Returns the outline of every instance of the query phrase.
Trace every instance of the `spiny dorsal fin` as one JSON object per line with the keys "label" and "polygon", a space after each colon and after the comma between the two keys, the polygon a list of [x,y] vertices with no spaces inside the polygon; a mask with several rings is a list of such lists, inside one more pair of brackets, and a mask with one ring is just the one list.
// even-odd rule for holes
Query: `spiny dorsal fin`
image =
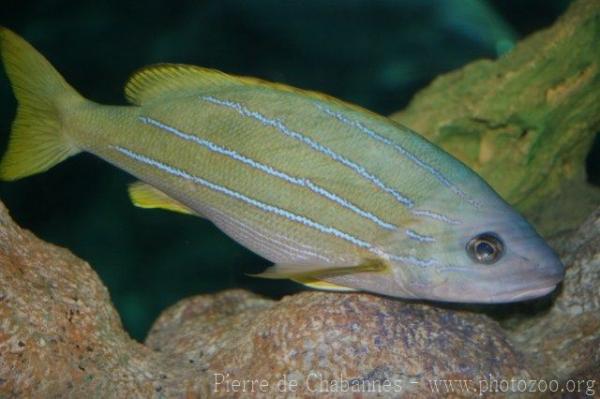
{"label": "spiny dorsal fin", "polygon": [[289,93],[294,93],[313,98],[317,100],[332,102],[357,110],[366,111],[362,108],[322,93],[300,89],[283,84],[270,82],[256,78],[230,75],[217,70],[190,65],[180,64],[157,64],[142,68],[132,75],[125,86],[125,94],[128,101],[136,105],[140,105],[158,98],[180,97],[213,90],[229,86],[249,86],[269,88]]}
{"label": "spiny dorsal fin", "polygon": [[186,214],[196,214],[193,210],[177,201],[158,189],[148,184],[139,181],[131,184],[128,188],[129,195],[134,205],[143,208],[158,208]]}

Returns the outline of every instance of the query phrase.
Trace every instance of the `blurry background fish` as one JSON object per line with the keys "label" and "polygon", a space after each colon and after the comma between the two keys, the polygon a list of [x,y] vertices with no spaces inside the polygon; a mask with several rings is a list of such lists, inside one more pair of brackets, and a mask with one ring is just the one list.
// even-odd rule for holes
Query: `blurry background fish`
{"label": "blurry background fish", "polygon": [[[403,108],[417,90],[428,84],[436,75],[459,67],[477,58],[494,58],[510,50],[518,39],[553,22],[568,5],[568,0],[375,0],[254,0],[120,1],[90,2],[51,0],[26,1],[6,0],[0,10],[0,24],[15,30],[32,42],[83,95],[99,102],[125,105],[122,88],[129,74],[138,67],[158,62],[180,62],[216,68],[229,73],[254,76],[331,94],[386,115]],[[251,279],[242,273],[261,271],[268,263],[237,244],[205,220],[161,211],[145,211],[131,206],[125,187],[133,178],[90,155],[77,156],[43,174],[9,184],[0,184],[0,198],[6,203],[16,221],[45,240],[64,246],[91,263],[107,286],[129,332],[141,340],[160,311],[183,297],[240,286],[274,297],[303,289],[290,282]],[[0,154],[4,151],[16,105],[6,78],[0,80]],[[599,185],[598,163],[600,148],[597,142],[588,159],[588,173],[592,181]]]}

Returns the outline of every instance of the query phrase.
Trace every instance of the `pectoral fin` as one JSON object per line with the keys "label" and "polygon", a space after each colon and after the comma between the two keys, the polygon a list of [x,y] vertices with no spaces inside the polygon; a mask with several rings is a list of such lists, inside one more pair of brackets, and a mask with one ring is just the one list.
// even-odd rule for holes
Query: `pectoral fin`
{"label": "pectoral fin", "polygon": [[277,264],[267,269],[261,273],[250,276],[265,278],[276,279],[291,279],[297,281],[299,280],[311,282],[310,280],[320,280],[325,277],[329,277],[338,275],[359,273],[366,272],[384,272],[388,271],[388,265],[384,262],[378,259],[371,259],[363,262],[357,265],[342,265],[338,266],[330,265],[316,265],[294,264]]}
{"label": "pectoral fin", "polygon": [[128,188],[129,195],[134,205],[143,208],[159,208],[186,214],[196,214],[193,210],[167,195],[167,194],[148,184],[139,181],[131,184]]}

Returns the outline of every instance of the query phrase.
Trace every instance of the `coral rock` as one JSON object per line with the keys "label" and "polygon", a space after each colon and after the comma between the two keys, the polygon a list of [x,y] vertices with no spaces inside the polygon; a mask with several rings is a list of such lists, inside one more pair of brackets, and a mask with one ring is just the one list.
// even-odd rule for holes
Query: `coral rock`
{"label": "coral rock", "polygon": [[[326,394],[334,396],[355,391],[362,393],[399,394],[406,392],[430,395],[432,389],[443,391],[440,379],[471,380],[478,385],[480,376],[495,375],[528,376],[523,357],[511,347],[497,323],[481,315],[437,308],[427,305],[399,301],[366,294],[345,294],[309,292],[287,297],[278,302],[265,301],[241,291],[230,291],[214,296],[202,296],[184,301],[166,312],[153,328],[146,343],[153,349],[192,361],[209,375],[211,390],[226,397],[234,394],[233,381],[264,381],[264,393],[297,395]],[[262,393],[255,386],[254,393]]]}

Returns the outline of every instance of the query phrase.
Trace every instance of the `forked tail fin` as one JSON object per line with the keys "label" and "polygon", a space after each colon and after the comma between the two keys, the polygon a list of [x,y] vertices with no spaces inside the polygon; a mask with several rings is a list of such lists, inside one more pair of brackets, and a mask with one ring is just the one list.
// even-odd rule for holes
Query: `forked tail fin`
{"label": "forked tail fin", "polygon": [[0,163],[0,180],[14,180],[45,171],[79,151],[68,139],[61,120],[60,110],[84,99],[70,86],[42,55],[23,39],[6,28],[0,27],[0,54],[7,74],[11,83],[18,105],[16,117],[13,123],[7,151]]}

